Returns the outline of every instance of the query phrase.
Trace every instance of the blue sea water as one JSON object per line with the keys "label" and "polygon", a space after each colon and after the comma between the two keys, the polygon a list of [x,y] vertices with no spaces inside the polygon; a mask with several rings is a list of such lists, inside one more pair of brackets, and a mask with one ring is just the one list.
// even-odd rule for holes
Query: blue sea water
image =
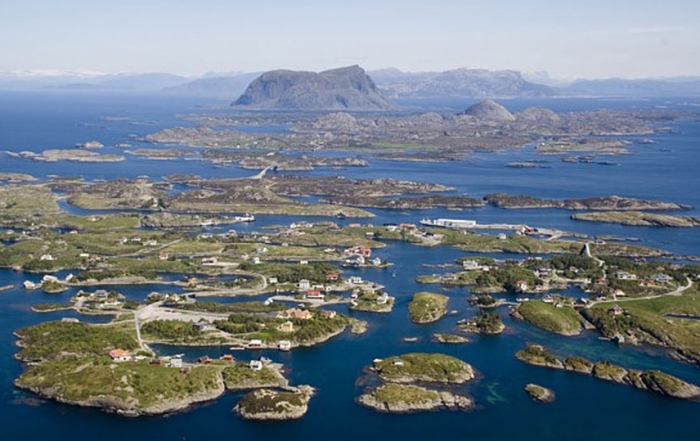
{"label": "blue sea water", "polygon": [[[388,269],[364,269],[348,271],[386,286],[398,301],[392,314],[349,313],[370,323],[369,333],[359,336],[344,334],[320,346],[283,353],[268,351],[235,354],[243,359],[264,355],[284,363],[293,384],[309,384],[319,389],[304,420],[280,423],[253,423],[240,420],[230,411],[242,394],[229,393],[214,402],[172,416],[131,419],[39,400],[11,385],[22,368],[14,358],[14,329],[49,320],[76,315],[67,311],[40,315],[29,311],[32,304],[67,300],[73,292],[53,295],[19,289],[0,292],[0,440],[18,440],[40,438],[82,440],[152,439],[185,440],[256,438],[363,440],[385,439],[554,440],[696,440],[698,404],[663,397],[573,374],[524,365],[512,356],[528,342],[540,342],[562,355],[577,354],[594,359],[608,359],[628,367],[661,369],[692,382],[700,383],[700,368],[674,361],[658,348],[616,346],[591,332],[572,338],[556,336],[511,319],[501,310],[509,332],[495,337],[472,336],[470,344],[453,346],[433,344],[430,337],[433,332],[453,332],[459,319],[473,316],[476,311],[467,304],[468,289],[442,289],[450,298],[449,309],[458,311],[437,323],[418,326],[408,321],[407,304],[412,294],[427,287],[414,283],[415,276],[445,270],[424,266],[448,263],[467,254],[448,247],[424,248],[402,243],[390,243],[376,254],[396,264]],[[476,153],[465,161],[442,164],[404,163],[371,159],[369,168],[320,169],[311,173],[318,176],[342,174],[351,177],[390,177],[442,183],[477,197],[495,191],[555,198],[584,197],[612,194],[685,203],[696,207],[684,214],[699,216],[700,198],[698,187],[700,124],[692,120],[674,122],[672,132],[654,136],[655,144],[631,145],[632,154],[605,158],[618,166],[565,163],[552,156],[546,169],[507,169],[507,162],[542,158],[529,149],[496,153]],[[0,150],[37,152],[51,148],[72,148],[78,143],[97,139],[105,144],[104,153],[121,152],[115,145],[124,142],[144,146],[134,139],[164,128],[190,124],[180,116],[200,112],[226,113],[225,103],[208,103],[173,97],[122,97],[117,95],[0,93]],[[478,407],[470,413],[440,412],[410,415],[382,415],[359,406],[354,400],[368,384],[362,371],[373,359],[411,351],[440,351],[470,362],[479,372],[477,380],[461,389],[475,398]],[[644,244],[666,249],[680,256],[700,254],[700,233],[696,230],[637,228],[574,222],[565,210],[502,210],[486,207],[458,212],[434,209],[408,213],[376,209],[374,222],[416,222],[423,217],[453,217],[554,227],[568,231],[636,237]],[[21,172],[44,178],[52,174],[79,175],[91,180],[148,175],[156,178],[180,172],[205,176],[244,176],[251,173],[233,166],[219,168],[199,161],[154,161],[129,156],[126,162],[111,164],[38,163],[0,155],[0,172]],[[539,104],[560,111],[606,107],[623,109],[662,106],[688,108],[684,101],[514,100],[504,102],[512,111]],[[533,403],[522,388],[531,381],[556,390],[557,402],[547,406]],[[186,348],[159,346],[161,353],[185,353],[188,358],[226,353],[226,348]],[[260,216],[254,224],[233,226],[238,230],[257,230],[266,225],[289,224],[300,217]],[[129,299],[142,299],[153,290],[173,290],[173,286],[118,287]],[[36,275],[0,269],[0,286],[36,279]],[[472,103],[463,100],[429,104],[438,108],[462,108]],[[421,337],[418,343],[404,343],[403,337]],[[102,322],[104,317],[80,317],[87,321]]]}

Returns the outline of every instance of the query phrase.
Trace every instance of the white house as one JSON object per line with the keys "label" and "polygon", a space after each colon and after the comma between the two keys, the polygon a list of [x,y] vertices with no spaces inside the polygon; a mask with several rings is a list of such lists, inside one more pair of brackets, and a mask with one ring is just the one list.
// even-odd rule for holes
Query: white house
{"label": "white house", "polygon": [[623,280],[635,280],[637,279],[637,275],[624,271],[618,271],[615,275],[616,279]]}

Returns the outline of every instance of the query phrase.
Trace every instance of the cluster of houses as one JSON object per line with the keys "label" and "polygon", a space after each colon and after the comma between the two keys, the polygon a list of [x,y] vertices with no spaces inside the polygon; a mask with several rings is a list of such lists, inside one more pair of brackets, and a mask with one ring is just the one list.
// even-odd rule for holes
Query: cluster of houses
{"label": "cluster of houses", "polygon": [[[309,300],[324,301],[328,292],[329,292],[333,289],[330,285],[318,284],[313,284],[307,279],[302,279],[296,284],[299,293],[304,293],[305,299]],[[357,276],[353,276],[348,279],[348,283],[355,285],[358,285],[364,283],[361,277]],[[336,273],[331,273],[325,276],[328,282],[335,282],[339,280],[339,275]],[[277,283],[277,278],[269,278],[268,283],[272,284]]]}
{"label": "cluster of houses", "polygon": [[25,280],[23,283],[23,287],[28,290],[40,289],[44,284],[49,283],[56,283],[60,284],[73,282],[76,276],[72,274],[68,274],[62,281],[57,277],[53,275],[44,275],[40,282],[33,282],[29,280]]}
{"label": "cluster of houses", "polygon": [[363,246],[354,246],[344,250],[345,259],[342,265],[348,267],[359,267],[368,265],[375,266],[381,266],[383,262],[379,257],[371,258],[372,254],[371,248]]}
{"label": "cluster of houses", "polygon": [[[180,354],[175,356],[171,356],[151,358],[149,362],[150,365],[165,365],[166,367],[180,369],[184,373],[188,373],[192,370],[190,366],[185,366],[182,358],[184,354]],[[130,351],[119,348],[109,350],[108,354],[111,358],[113,362],[120,363],[125,362],[140,361],[149,358],[141,355],[133,355]],[[251,370],[258,371],[262,370],[265,365],[271,363],[270,359],[262,357],[260,359],[248,361],[248,365]],[[197,359],[197,364],[212,364],[215,360],[205,355]],[[229,354],[224,354],[218,359],[232,364],[235,360],[233,356]],[[288,341],[284,342],[280,342],[280,350],[291,350],[291,342]],[[283,346],[289,349],[282,349]],[[286,343],[284,346],[282,343]]]}
{"label": "cluster of houses", "polygon": [[[275,317],[279,319],[285,319],[292,320],[290,319],[301,320],[308,320],[312,319],[314,315],[311,311],[307,309],[295,308],[290,308],[285,310],[278,313]],[[337,313],[334,311],[329,311],[323,310],[319,311],[323,318],[332,319],[336,317]]]}
{"label": "cluster of houses", "polygon": [[127,237],[121,237],[117,242],[118,244],[123,245],[130,244],[128,243],[135,244],[141,244],[145,246],[149,246],[151,247],[158,246],[158,241],[154,239],[145,240],[138,236],[129,238]]}
{"label": "cluster of houses", "polygon": [[[664,273],[659,272],[650,277],[645,279],[645,282],[650,283],[669,283],[673,281],[672,277]],[[639,280],[636,274],[625,271],[617,271],[615,274],[615,278],[619,280],[628,280],[632,281]]]}
{"label": "cluster of houses", "polygon": [[[359,305],[358,299],[363,295],[366,291],[355,290],[351,295],[350,300],[350,305],[354,307]],[[390,297],[387,292],[381,292],[376,298],[376,303],[379,305],[385,305],[389,303]],[[369,292],[373,294],[375,292],[371,291]]]}
{"label": "cluster of houses", "polygon": [[[641,278],[636,274],[621,270],[614,273],[613,276],[616,280],[632,282],[639,282],[639,287],[652,287],[657,286],[660,284],[666,284],[671,283],[674,281],[673,277],[661,272],[657,273],[650,277],[645,278]],[[609,280],[605,277],[601,277],[595,281],[595,284],[599,286],[604,287],[609,285]],[[611,291],[614,298],[625,296],[625,292],[621,289],[618,288]],[[604,296],[599,299],[604,300]]]}
{"label": "cluster of houses", "polygon": [[152,303],[159,302],[163,302],[165,306],[174,306],[185,303],[189,301],[187,294],[178,294],[163,292],[154,291],[148,294],[146,298],[147,302]]}
{"label": "cluster of houses", "polygon": [[99,289],[89,293],[81,290],[76,294],[76,298],[82,301],[85,306],[98,309],[112,309],[119,308],[124,305],[123,296],[115,292],[109,292],[103,289]]}

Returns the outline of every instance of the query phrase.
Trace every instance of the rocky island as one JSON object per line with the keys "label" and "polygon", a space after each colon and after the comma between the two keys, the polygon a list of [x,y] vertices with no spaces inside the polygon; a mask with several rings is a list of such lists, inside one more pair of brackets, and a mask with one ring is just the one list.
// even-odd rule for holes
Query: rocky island
{"label": "rocky island", "polygon": [[506,329],[500,317],[496,312],[487,312],[480,309],[476,316],[472,319],[466,321],[459,324],[459,330],[468,333],[475,333],[485,335],[495,335],[500,334]]}
{"label": "rocky island", "polygon": [[376,361],[370,369],[378,375],[384,381],[396,383],[411,383],[418,382],[460,384],[473,379],[475,375],[472,365],[453,357],[442,354],[410,353]]}
{"label": "rocky island", "polygon": [[445,315],[447,310],[448,297],[439,294],[426,292],[415,293],[409,305],[409,312],[411,320],[415,323],[423,324],[437,321]]}
{"label": "rocky island", "polygon": [[535,402],[544,403],[552,403],[555,399],[555,393],[551,390],[536,384],[530,383],[525,386],[525,390]]}
{"label": "rocky island", "polygon": [[572,219],[582,221],[612,223],[628,226],[672,227],[673,228],[691,228],[700,226],[700,219],[684,216],[676,216],[664,214],[652,213],[647,213],[639,211],[609,211],[597,213],[578,213],[571,216]]}
{"label": "rocky island", "polygon": [[440,384],[444,387],[452,386],[464,383],[473,379],[475,375],[473,368],[468,364],[456,358],[442,354],[411,353],[380,360],[375,360],[369,370],[377,374],[379,378],[387,383],[368,390],[357,399],[358,403],[381,412],[392,413],[408,413],[422,411],[442,409],[459,410],[467,410],[473,408],[473,399],[445,390],[436,390],[417,385],[412,383],[427,383]]}
{"label": "rocky island", "polygon": [[468,397],[457,395],[447,391],[432,390],[421,386],[389,383],[380,386],[361,395],[357,400],[362,405],[384,413],[410,413],[443,409],[467,411],[473,408],[473,400]]}
{"label": "rocky island", "polygon": [[250,392],[235,406],[234,411],[242,418],[248,420],[274,421],[296,419],[302,418],[306,413],[308,409],[308,404],[314,392],[313,388],[306,386],[300,386],[291,391],[279,391],[268,389],[260,389]]}

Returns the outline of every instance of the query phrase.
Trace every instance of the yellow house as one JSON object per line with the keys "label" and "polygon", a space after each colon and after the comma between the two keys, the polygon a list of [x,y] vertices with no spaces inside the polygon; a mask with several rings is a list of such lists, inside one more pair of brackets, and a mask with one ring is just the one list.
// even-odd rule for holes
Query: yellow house
{"label": "yellow house", "polygon": [[277,328],[280,332],[284,332],[289,333],[294,332],[294,326],[292,322],[290,321],[286,321]]}

